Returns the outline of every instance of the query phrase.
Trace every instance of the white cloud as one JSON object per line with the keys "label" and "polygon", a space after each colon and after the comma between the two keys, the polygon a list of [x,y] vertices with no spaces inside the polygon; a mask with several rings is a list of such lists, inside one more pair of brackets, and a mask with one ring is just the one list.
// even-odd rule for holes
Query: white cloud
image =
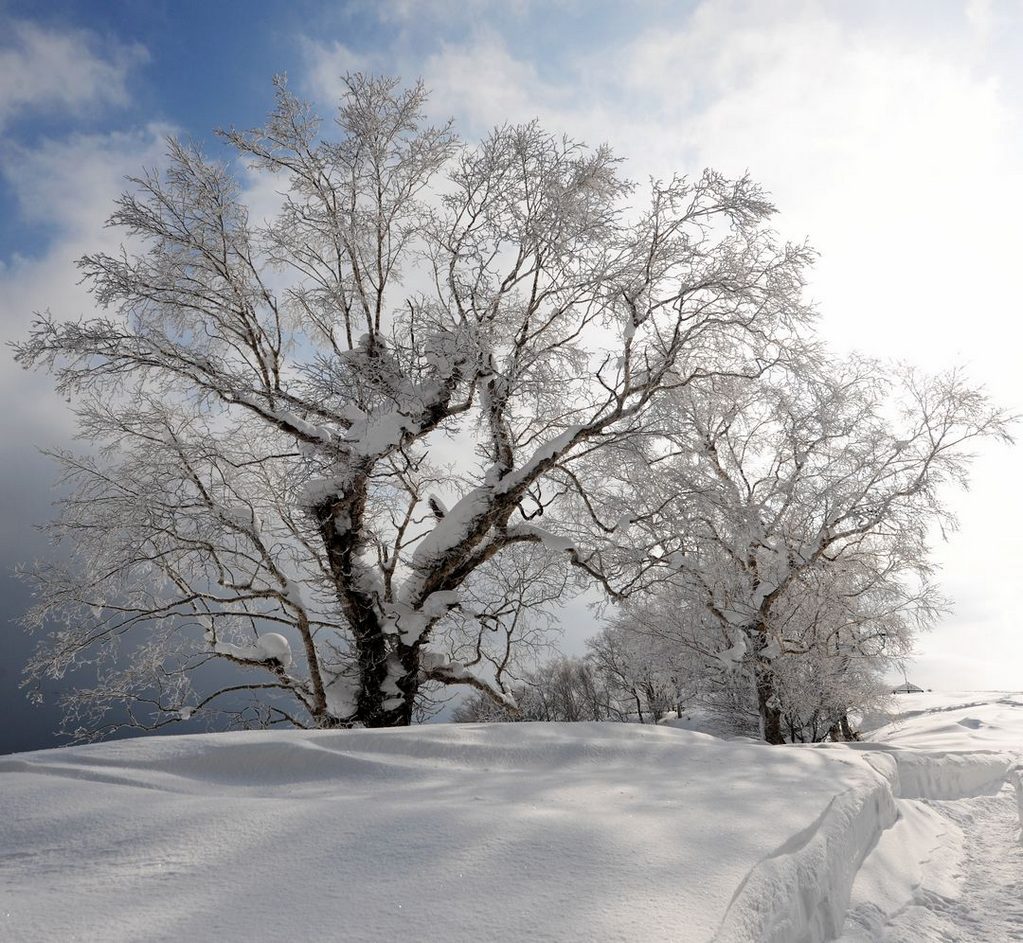
{"label": "white cloud", "polygon": [[330,107],[335,106],[343,91],[342,78],[345,74],[359,72],[388,72],[384,57],[357,53],[340,41],[323,42],[306,37],[301,41],[305,62],[302,84],[316,100]]}
{"label": "white cloud", "polygon": [[0,50],[0,128],[21,113],[29,111],[64,110],[128,104],[129,98],[126,82],[130,68],[148,59],[145,49],[138,45],[104,44],[93,34],[83,30],[52,30],[24,21],[8,21],[4,26],[8,40]]}
{"label": "white cloud", "polygon": [[[444,43],[421,62],[397,56],[392,65],[407,74],[424,74],[437,114],[455,113],[462,131],[475,136],[497,123],[535,118],[592,143],[608,140],[629,160],[627,172],[640,179],[714,167],[734,175],[747,170],[772,193],[782,213],[776,225],[790,238],[809,236],[822,255],[811,286],[822,305],[825,327],[835,343],[936,365],[964,359],[993,374],[1005,374],[1010,349],[976,342],[979,337],[1000,331],[1005,297],[1011,297],[1018,219],[1023,217],[1018,118],[1004,100],[1002,85],[966,36],[956,43],[958,25],[925,39],[839,20],[821,5],[705,3],[683,24],[643,30],[614,49],[564,54],[557,85],[490,31],[477,31],[469,44]],[[967,310],[978,331],[966,336],[960,326]]]}
{"label": "white cloud", "polygon": [[[977,301],[978,273],[1007,260],[1005,208],[1023,203],[1013,171],[1016,129],[993,78],[978,73],[971,62],[948,55],[948,48],[850,28],[824,16],[819,7],[804,15],[754,23],[721,12],[727,8],[715,4],[672,44],[664,35],[651,41],[662,53],[654,57],[639,42],[628,55],[649,81],[651,60],[672,89],[677,74],[688,106],[667,113],[676,133],[647,140],[661,155],[671,139],[693,160],[735,174],[747,168],[773,192],[783,213],[778,225],[791,234],[808,233],[824,255],[814,285],[826,301],[827,327],[839,341],[920,359],[921,355],[946,361],[960,349],[954,330],[944,337],[934,327],[952,328],[964,310]],[[998,205],[983,197],[983,189],[998,186]],[[694,71],[701,76],[697,88],[686,87],[686,76]],[[921,330],[920,315],[926,310],[929,330]]]}
{"label": "white cloud", "polygon": [[467,136],[482,135],[497,124],[527,122],[539,116],[555,120],[564,109],[569,96],[564,88],[543,82],[532,64],[513,57],[497,35],[485,32],[477,35],[472,47],[447,44],[427,59],[422,68],[425,83],[432,91],[434,111],[457,115],[459,129]]}
{"label": "white cloud", "polygon": [[113,208],[113,198],[124,189],[128,175],[138,175],[143,165],[151,166],[163,161],[164,139],[175,131],[171,125],[151,124],[141,129],[103,133],[75,134],[63,139],[46,139],[34,147],[14,146],[7,151],[0,170],[18,202],[21,215],[30,222],[46,224],[56,230],[63,241],[83,235],[95,238],[101,234],[102,223]]}
{"label": "white cloud", "polygon": [[[12,150],[0,170],[12,188],[26,218],[45,223],[54,235],[45,253],[37,258],[15,257],[0,269],[0,342],[12,342],[25,336],[34,312],[50,309],[58,317],[73,318],[89,314],[96,306],[83,285],[79,284],[74,261],[87,251],[114,250],[122,235],[103,226],[125,184],[126,175],[137,174],[142,165],[154,166],[161,162],[168,126],[154,125],[135,132],[79,135],[60,141],[48,140],[36,147]],[[52,392],[50,380],[44,375],[26,373],[15,366],[6,352],[7,361],[0,373],[0,403],[18,403],[18,408],[0,411],[0,442],[12,449],[34,444],[51,446],[67,436],[71,426],[67,406]]]}
{"label": "white cloud", "polygon": [[965,11],[966,20],[978,39],[985,41],[989,39],[994,29],[997,16],[993,6],[992,0],[966,0]]}

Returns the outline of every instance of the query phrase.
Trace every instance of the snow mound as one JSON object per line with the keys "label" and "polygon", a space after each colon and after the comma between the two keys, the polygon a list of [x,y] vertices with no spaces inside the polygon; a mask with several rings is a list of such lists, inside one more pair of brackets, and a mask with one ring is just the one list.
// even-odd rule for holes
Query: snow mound
{"label": "snow mound", "polygon": [[[211,938],[275,940],[301,935],[361,942],[399,937],[421,941],[622,940],[739,940],[748,928],[777,927],[763,940],[794,942],[820,908],[838,857],[860,854],[886,786],[874,767],[850,752],[778,749],[662,727],[603,724],[509,724],[423,727],[388,731],[262,732],[143,739],[0,758],[0,896],[6,904],[5,931],[19,941],[71,939],[109,943]],[[778,887],[792,880],[810,881],[805,912],[794,911]],[[862,820],[854,851],[836,838],[857,815]],[[829,910],[839,913],[845,902],[840,892]],[[815,875],[822,853],[830,862]]]}
{"label": "snow mound", "polygon": [[[1013,782],[1023,817],[1019,756],[1023,737],[1023,697],[1000,695],[911,706],[873,734],[877,742],[775,748],[664,725],[566,724],[438,725],[386,731],[256,732],[142,739],[0,757],[0,925],[11,940],[152,941],[318,938],[360,942],[399,938],[435,943],[546,941],[680,941],[687,943],[822,943],[848,931],[848,940],[866,940],[923,885],[952,897],[964,830],[923,806],[922,800],[1003,803]],[[930,859],[946,861],[946,873],[935,873]]]}

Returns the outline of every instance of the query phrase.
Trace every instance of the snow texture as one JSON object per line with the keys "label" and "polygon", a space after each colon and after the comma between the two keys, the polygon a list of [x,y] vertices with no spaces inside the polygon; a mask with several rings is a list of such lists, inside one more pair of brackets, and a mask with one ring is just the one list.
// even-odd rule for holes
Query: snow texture
{"label": "snow texture", "polygon": [[856,877],[851,895],[851,906],[840,943],[1007,943],[1023,939],[1023,806],[1020,768],[1023,757],[1023,695],[1000,695],[983,692],[960,695],[922,693],[897,697],[898,715],[871,734],[876,740],[893,745],[901,758],[899,816],[893,828],[883,834]]}
{"label": "snow texture", "polygon": [[[1012,790],[1023,735],[1023,698],[988,694],[969,702],[924,704],[874,732],[875,743],[773,747],[670,727],[604,724],[435,725],[384,731],[257,732],[153,738],[0,757],[0,938],[22,941],[167,941],[218,939],[278,940],[295,936],[362,941],[403,938],[434,942],[552,940],[802,943],[922,940],[998,941],[1020,939],[1018,804]],[[903,933],[910,909],[919,934]]]}

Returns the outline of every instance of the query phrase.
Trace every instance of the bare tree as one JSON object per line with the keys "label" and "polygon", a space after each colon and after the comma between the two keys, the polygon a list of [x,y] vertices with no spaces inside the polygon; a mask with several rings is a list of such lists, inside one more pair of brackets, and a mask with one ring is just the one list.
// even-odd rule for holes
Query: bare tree
{"label": "bare tree", "polygon": [[[267,224],[251,218],[233,170],[172,139],[165,172],[143,172],[109,219],[130,240],[118,255],[86,255],[80,268],[105,314],[76,323],[41,316],[16,354],[23,364],[52,370],[59,390],[74,399],[87,454],[58,453],[70,492],[50,533],[68,546],[66,559],[37,568],[31,625],[56,627],[29,668],[32,677],[57,677],[87,661],[129,667],[102,670],[99,686],[71,696],[90,727],[113,702],[133,702],[132,723],[156,725],[215,708],[223,697],[253,693],[257,721],[313,726],[406,724],[424,685],[466,684],[510,705],[502,673],[519,628],[495,596],[474,609],[487,574],[525,545],[618,594],[630,590],[611,556],[582,544],[557,521],[566,496],[595,501],[605,484],[584,474],[601,451],[642,434],[658,396],[719,374],[757,374],[775,356],[779,332],[808,318],[800,296],[808,249],[778,244],[765,222],[774,210],[749,179],[728,181],[714,173],[652,185],[645,209],[630,209],[614,156],[528,126],[499,127],[477,146],[460,144],[449,126],[430,127],[423,118],[425,92],[388,79],[352,75],[331,131],[278,80],[276,107],[264,128],[223,134],[240,156],[287,187],[280,212]],[[253,673],[236,684],[196,690],[210,663],[225,660]]]}
{"label": "bare tree", "polygon": [[660,559],[668,582],[654,613],[635,611],[623,624],[633,631],[673,635],[713,677],[724,669],[749,669],[764,736],[771,743],[783,742],[786,717],[792,732],[830,730],[858,700],[877,694],[871,683],[878,670],[906,653],[914,626],[928,623],[943,605],[930,580],[928,545],[931,528],[956,526],[943,497],[945,486],[965,483],[972,444],[986,437],[1006,439],[1009,418],[955,372],[932,377],[855,358],[846,362],[829,361],[814,351],[790,349],[788,363],[776,365],[755,384],[722,376],[673,394],[662,403],[646,437],[631,441],[620,475],[643,484],[646,515],[637,514],[632,525]]}
{"label": "bare tree", "polygon": [[559,656],[542,663],[535,668],[524,672],[513,688],[517,708],[514,712],[497,704],[480,692],[474,692],[457,705],[451,716],[455,722],[499,722],[522,721],[563,722],[598,721],[625,721],[631,719],[627,710],[623,711],[616,695],[608,685],[608,677],[594,657],[578,658]]}
{"label": "bare tree", "polygon": [[671,712],[679,713],[697,689],[694,680],[698,663],[676,640],[660,621],[663,616],[659,613],[657,625],[637,625],[632,620],[652,615],[649,604],[655,596],[650,591],[638,594],[634,604],[628,607],[629,619],[619,619],[603,628],[587,642],[590,657],[606,691],[610,714],[621,720],[634,719],[641,723],[655,723]]}

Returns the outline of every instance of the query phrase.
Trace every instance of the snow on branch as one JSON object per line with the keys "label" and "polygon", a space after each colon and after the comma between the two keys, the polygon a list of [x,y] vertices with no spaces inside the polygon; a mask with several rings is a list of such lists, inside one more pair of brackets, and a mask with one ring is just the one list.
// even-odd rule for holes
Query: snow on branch
{"label": "snow on branch", "polygon": [[[69,567],[37,569],[37,623],[56,627],[50,648],[34,664],[39,676],[65,671],[134,638],[159,638],[138,678],[198,678],[212,648],[193,621],[208,610],[217,630],[211,652],[246,668],[273,671],[293,703],[273,710],[315,726],[407,724],[425,708],[430,685],[463,683],[503,700],[518,645],[542,645],[528,615],[569,591],[566,572],[620,600],[665,577],[663,561],[684,548],[657,528],[667,515],[665,494],[650,496],[659,456],[635,457],[685,426],[687,444],[705,418],[697,406],[715,384],[759,379],[814,317],[801,292],[810,249],[781,243],[769,226],[774,208],[748,177],[731,180],[715,172],[655,183],[644,197],[620,175],[619,161],[607,147],[589,148],[536,124],[500,126],[479,142],[460,142],[449,124],[428,123],[425,88],[381,76],[349,75],[335,121],[325,123],[278,78],[273,109],[261,128],[225,131],[223,140],[260,173],[276,177],[280,203],[266,222],[256,222],[233,167],[172,139],[163,166],[138,175],[110,218],[126,239],[121,253],[86,255],[80,268],[103,314],[80,324],[43,316],[17,352],[22,364],[52,370],[58,388],[73,395],[83,436],[96,446],[96,458],[61,457],[73,490],[51,532],[74,547]],[[860,502],[856,515],[816,523],[848,543],[883,509]],[[802,559],[807,547],[769,561],[761,543],[762,603],[781,591],[784,559]],[[898,462],[912,455],[924,432],[908,434]],[[694,407],[678,413],[673,397],[693,398]],[[887,473],[914,487],[895,461]],[[441,663],[427,653],[448,648],[452,656]],[[937,452],[957,441],[949,429]]]}

